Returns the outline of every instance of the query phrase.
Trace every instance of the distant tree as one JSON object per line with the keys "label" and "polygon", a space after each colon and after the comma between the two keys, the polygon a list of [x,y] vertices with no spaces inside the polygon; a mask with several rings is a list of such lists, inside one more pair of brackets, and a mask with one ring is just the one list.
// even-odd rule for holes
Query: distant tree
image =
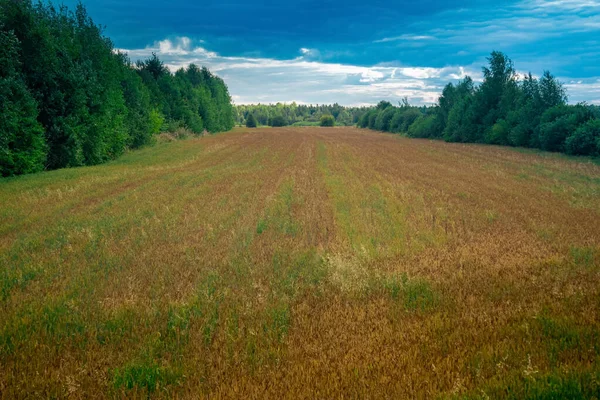
{"label": "distant tree", "polygon": [[389,107],[392,107],[392,104],[390,102],[386,101],[381,101],[377,104],[376,108],[379,110],[383,110]]}
{"label": "distant tree", "polygon": [[436,105],[432,107],[412,107],[405,96],[396,108],[386,101],[382,101],[359,116],[357,122],[359,127],[405,133],[411,137],[442,138],[447,141],[456,142],[484,143],[541,148],[548,151],[561,151],[571,154],[598,155],[600,149],[600,108],[583,104],[567,105],[567,95],[561,83],[549,72],[545,70],[539,81],[529,73],[520,82],[512,61],[504,53],[493,51],[488,59],[488,65],[482,68],[484,79],[477,87],[469,76],[456,83],[450,83],[445,86]]}
{"label": "distant tree", "polygon": [[397,109],[398,108],[391,106],[381,109],[378,113],[374,125],[374,129],[381,131],[390,132],[390,123]]}
{"label": "distant tree", "polygon": [[169,74],[169,71],[162,61],[158,57],[153,51],[152,56],[145,60],[141,60],[136,63],[137,67],[140,71],[149,73],[156,81],[161,77]]}
{"label": "distant tree", "polygon": [[335,119],[333,115],[332,115],[324,114],[326,115],[322,115],[320,119],[320,126],[323,127],[331,127],[335,126]]}
{"label": "distant tree", "polygon": [[268,125],[274,127],[281,127],[289,125],[284,116],[280,115],[276,115],[278,116],[271,117],[269,120]]}
{"label": "distant tree", "polygon": [[[561,105],[550,108],[544,113],[541,119],[539,138],[540,147],[544,150],[551,151],[565,151],[565,143],[568,137],[572,135],[577,130],[580,125],[584,124],[595,117],[594,109],[585,105],[580,104],[575,106],[571,106]],[[573,142],[571,149],[579,148]]]}
{"label": "distant tree", "polygon": [[595,156],[600,155],[600,119],[592,119],[581,125],[571,136],[566,139],[565,148],[567,154]]}
{"label": "distant tree", "polygon": [[539,79],[539,95],[543,108],[545,109],[566,104],[568,100],[566,93],[561,83],[548,71],[544,71],[543,77]]}
{"label": "distant tree", "polygon": [[439,120],[436,114],[434,113],[428,115],[422,115],[416,119],[414,123],[409,126],[408,132],[408,136],[418,138],[434,138],[440,135],[441,130],[441,126],[439,124]]}
{"label": "distant tree", "polygon": [[251,128],[256,128],[258,124],[258,123],[254,114],[250,113],[247,118],[246,123],[246,127]]}

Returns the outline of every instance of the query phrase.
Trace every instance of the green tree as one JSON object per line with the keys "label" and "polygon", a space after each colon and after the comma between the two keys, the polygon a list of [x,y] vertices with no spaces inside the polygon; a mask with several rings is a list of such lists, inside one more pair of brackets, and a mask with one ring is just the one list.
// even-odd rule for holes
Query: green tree
{"label": "green tree", "polygon": [[164,126],[184,126],[197,133],[203,132],[205,128],[212,132],[231,129],[234,122],[233,109],[227,87],[223,81],[206,70],[192,66],[173,75],[156,55],[132,65],[126,55],[116,52],[112,43],[88,15],[84,6],[80,4],[72,11],[63,6],[56,8],[50,4],[40,2],[33,5],[31,0],[0,0],[0,26],[2,53],[1,98],[4,118],[0,143],[3,149],[2,160],[4,174],[31,172],[44,167],[49,169],[73,166],[97,164],[117,157],[128,148],[136,148],[152,142],[155,134]]}
{"label": "green tree", "polygon": [[600,155],[600,119],[594,118],[580,125],[575,132],[566,139],[565,146],[566,154],[595,156]]}
{"label": "green tree", "polygon": [[[565,151],[565,143],[568,137],[576,131],[578,127],[596,116],[592,107],[580,104],[575,106],[571,106],[561,105],[550,108],[544,113],[541,119],[539,138],[540,145],[543,150],[552,151]],[[573,142],[572,149],[578,148]]]}
{"label": "green tree", "polygon": [[288,123],[283,115],[277,115],[270,118],[269,117],[268,125],[274,127],[281,127],[286,126],[289,124]]}
{"label": "green tree", "polygon": [[0,118],[0,175],[8,176],[39,171],[43,169],[46,156],[46,146],[43,134],[43,128],[37,121],[38,113],[36,103],[29,92],[19,71],[19,45],[18,40],[12,32],[0,31],[0,108],[2,112],[2,118]]}
{"label": "green tree", "polygon": [[320,126],[323,127],[331,127],[335,126],[335,119],[333,115],[332,115],[325,114],[321,116],[320,121]]}
{"label": "green tree", "polygon": [[251,128],[256,128],[258,124],[256,119],[254,115],[250,113],[246,121],[246,127]]}
{"label": "green tree", "polygon": [[393,117],[397,109],[391,105],[381,109],[379,109],[374,123],[374,129],[381,131],[388,132],[390,131],[390,124]]}

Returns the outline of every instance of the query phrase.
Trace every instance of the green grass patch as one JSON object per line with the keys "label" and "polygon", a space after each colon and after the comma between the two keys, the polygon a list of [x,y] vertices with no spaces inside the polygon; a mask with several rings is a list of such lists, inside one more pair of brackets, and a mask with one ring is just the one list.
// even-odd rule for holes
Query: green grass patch
{"label": "green grass patch", "polygon": [[450,396],[451,399],[482,399],[533,400],[559,400],[566,399],[573,400],[596,399],[600,397],[600,371],[587,371],[579,372],[573,371],[555,370],[550,373],[534,376],[513,375],[471,393],[461,396]]}
{"label": "green grass patch", "polygon": [[384,287],[387,292],[394,301],[401,302],[406,310],[410,312],[421,312],[433,309],[439,304],[439,296],[427,280],[420,278],[409,278],[406,273],[399,276],[390,278],[384,282]]}
{"label": "green grass patch", "polygon": [[278,195],[275,200],[270,206],[266,212],[264,217],[257,222],[256,233],[260,235],[270,230],[293,237],[297,235],[300,230],[300,225],[294,219],[292,214],[294,205],[301,203],[295,195],[294,190],[294,182],[290,180],[280,186]]}
{"label": "green grass patch", "polygon": [[278,342],[282,342],[288,332],[291,322],[290,309],[288,304],[283,303],[274,306],[268,309],[267,313],[268,317],[267,323],[263,326],[263,330],[267,337],[271,337]]}
{"label": "green grass patch", "polygon": [[558,367],[564,361],[569,360],[571,356],[576,355],[592,360],[600,356],[600,333],[590,327],[581,326],[578,321],[572,318],[551,315],[548,311],[544,311],[536,317],[535,328],[538,336],[543,338],[542,342],[546,350],[547,355],[550,365]]}
{"label": "green grass patch", "polygon": [[573,263],[578,266],[587,267],[592,267],[595,263],[596,256],[596,252],[595,248],[591,247],[582,247],[572,246],[570,249],[570,256]]}
{"label": "green grass patch", "polygon": [[153,363],[134,363],[121,368],[117,368],[112,371],[112,383],[114,388],[130,390],[135,389],[146,391],[149,395],[165,387],[178,384],[183,378],[183,374],[179,371],[169,368],[159,366]]}

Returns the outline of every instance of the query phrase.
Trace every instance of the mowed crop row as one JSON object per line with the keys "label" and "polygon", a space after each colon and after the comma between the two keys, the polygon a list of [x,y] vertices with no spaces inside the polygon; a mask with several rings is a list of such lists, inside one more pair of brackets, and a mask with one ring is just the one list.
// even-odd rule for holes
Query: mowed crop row
{"label": "mowed crop row", "polygon": [[409,139],[350,128],[285,128],[246,130],[165,144],[131,153],[107,165],[57,171],[0,181],[0,392],[2,397],[145,398],[428,398],[542,397],[550,394],[569,398],[599,396],[600,386],[600,166],[590,162],[504,148]]}

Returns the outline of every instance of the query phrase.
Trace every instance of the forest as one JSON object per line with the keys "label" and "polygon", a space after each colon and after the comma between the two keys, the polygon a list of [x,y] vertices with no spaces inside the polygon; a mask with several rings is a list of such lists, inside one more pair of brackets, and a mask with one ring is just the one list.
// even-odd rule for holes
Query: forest
{"label": "forest", "polygon": [[298,104],[294,102],[288,104],[282,103],[271,104],[239,105],[235,106],[236,114],[236,123],[239,125],[246,125],[251,114],[254,120],[255,119],[258,125],[278,127],[279,126],[317,126],[321,125],[321,117],[331,115],[335,120],[335,125],[342,126],[352,126],[357,124],[361,116],[373,107],[345,107],[336,103],[332,105],[314,105]]}
{"label": "forest", "polygon": [[538,79],[529,73],[520,80],[511,59],[501,52],[492,52],[488,59],[489,65],[483,68],[483,82],[478,85],[468,76],[455,84],[450,83],[445,86],[437,104],[431,107],[413,107],[405,98],[398,107],[384,100],[361,116],[357,126],[388,132],[405,134],[409,137],[443,139],[449,142],[482,143],[533,148],[555,152],[562,152],[572,155],[596,156],[600,154],[600,107],[583,103],[574,105],[567,104],[568,98],[565,88],[548,70]]}
{"label": "forest", "polygon": [[110,39],[103,35],[103,29],[92,21],[82,3],[73,11],[63,6],[57,8],[48,3],[34,3],[30,1],[0,0],[0,107],[2,111],[0,122],[0,176],[9,176],[60,168],[99,164],[114,159],[129,149],[134,149],[153,143],[157,133],[184,128],[194,133],[226,131],[234,127],[233,108],[226,84],[207,69],[192,64],[172,74],[156,55],[133,64],[126,54],[116,51]]}

